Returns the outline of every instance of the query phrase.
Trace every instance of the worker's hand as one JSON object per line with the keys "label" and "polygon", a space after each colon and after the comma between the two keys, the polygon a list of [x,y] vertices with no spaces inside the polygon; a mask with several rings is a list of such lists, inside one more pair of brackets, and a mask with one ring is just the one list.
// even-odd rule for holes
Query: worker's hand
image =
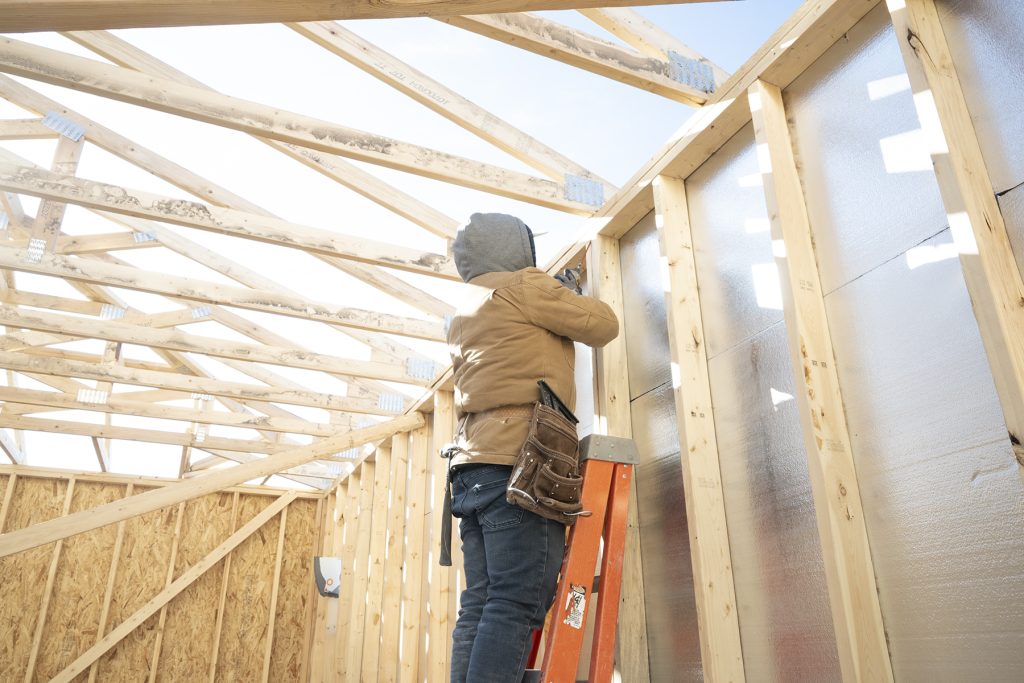
{"label": "worker's hand", "polygon": [[554,276],[562,285],[578,294],[582,294],[580,282],[580,268],[567,268],[561,273]]}

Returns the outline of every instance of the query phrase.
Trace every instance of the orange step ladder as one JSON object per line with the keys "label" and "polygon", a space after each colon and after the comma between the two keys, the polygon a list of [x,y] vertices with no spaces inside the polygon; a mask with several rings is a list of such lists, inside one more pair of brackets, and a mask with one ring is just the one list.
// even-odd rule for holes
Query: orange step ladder
{"label": "orange step ladder", "polygon": [[[558,588],[545,633],[543,662],[540,671],[529,671],[524,680],[545,683],[575,683],[589,613],[594,608],[595,570],[601,555],[600,588],[597,592],[596,616],[588,681],[592,683],[610,683],[612,679],[631,483],[638,456],[634,442],[630,439],[591,434],[581,441],[581,471],[584,478],[582,493],[583,508],[593,514],[579,519],[570,531]],[[605,548],[601,554],[601,538]]]}

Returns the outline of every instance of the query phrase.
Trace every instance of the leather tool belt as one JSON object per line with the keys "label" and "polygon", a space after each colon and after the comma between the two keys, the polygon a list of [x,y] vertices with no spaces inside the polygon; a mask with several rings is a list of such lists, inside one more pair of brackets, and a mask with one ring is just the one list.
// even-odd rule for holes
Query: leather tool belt
{"label": "leather tool belt", "polygon": [[583,510],[581,497],[583,480],[579,473],[579,445],[575,425],[566,414],[574,418],[546,384],[541,385],[542,400],[534,405],[528,436],[515,462],[506,493],[507,501],[543,517],[571,526],[579,516],[586,516],[591,513]]}

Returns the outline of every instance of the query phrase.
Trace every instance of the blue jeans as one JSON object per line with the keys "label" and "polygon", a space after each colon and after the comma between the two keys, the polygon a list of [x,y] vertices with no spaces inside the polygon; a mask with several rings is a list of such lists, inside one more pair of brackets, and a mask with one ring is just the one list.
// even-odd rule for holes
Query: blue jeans
{"label": "blue jeans", "polygon": [[512,467],[496,465],[476,465],[452,472],[453,497],[452,512],[460,521],[466,588],[462,594],[459,616],[454,630],[451,669],[451,683],[520,683],[530,650],[532,631],[543,626],[546,613],[554,596],[565,548],[565,526],[505,502],[505,493]]}

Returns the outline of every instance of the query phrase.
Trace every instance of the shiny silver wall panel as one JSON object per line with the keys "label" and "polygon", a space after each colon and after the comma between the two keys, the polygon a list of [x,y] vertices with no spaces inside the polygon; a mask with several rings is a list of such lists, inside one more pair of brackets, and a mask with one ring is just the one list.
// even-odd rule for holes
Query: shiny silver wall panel
{"label": "shiny silver wall panel", "polygon": [[999,198],[1000,209],[1006,225],[1009,238],[1020,272],[1024,274],[1024,185],[1008,192]]}
{"label": "shiny silver wall panel", "polygon": [[710,358],[782,319],[782,306],[777,273],[771,248],[768,219],[756,156],[752,126],[748,124],[687,180],[687,191],[704,322],[706,347]]}
{"label": "shiny silver wall panel", "polygon": [[878,583],[881,604],[896,678],[901,681],[1018,681],[1024,668],[1024,525],[1020,524],[1024,495],[959,264],[948,231],[918,247],[934,258],[922,262],[912,251],[833,293],[826,301]]}
{"label": "shiny silver wall panel", "polygon": [[786,90],[785,98],[803,183],[809,218],[815,236],[822,289],[827,293],[936,234],[947,224],[929,156],[925,150],[903,62],[884,2],[849,32],[847,39],[833,47]]}
{"label": "shiny silver wall panel", "polygon": [[939,0],[940,16],[975,126],[995,190],[1001,192],[1024,182],[1024,99],[1021,95],[1024,90],[1024,6],[1020,1],[995,0]]}
{"label": "shiny silver wall panel", "polygon": [[660,267],[660,252],[655,223],[655,215],[652,211],[620,240],[620,257],[623,281],[624,320],[623,326],[628,348],[630,397],[634,398],[670,380],[670,354],[667,330],[664,287]]}
{"label": "shiny silver wall panel", "polygon": [[740,626],[748,681],[839,681],[840,673],[805,452],[796,404],[784,322],[778,324],[710,360],[709,365]]}

